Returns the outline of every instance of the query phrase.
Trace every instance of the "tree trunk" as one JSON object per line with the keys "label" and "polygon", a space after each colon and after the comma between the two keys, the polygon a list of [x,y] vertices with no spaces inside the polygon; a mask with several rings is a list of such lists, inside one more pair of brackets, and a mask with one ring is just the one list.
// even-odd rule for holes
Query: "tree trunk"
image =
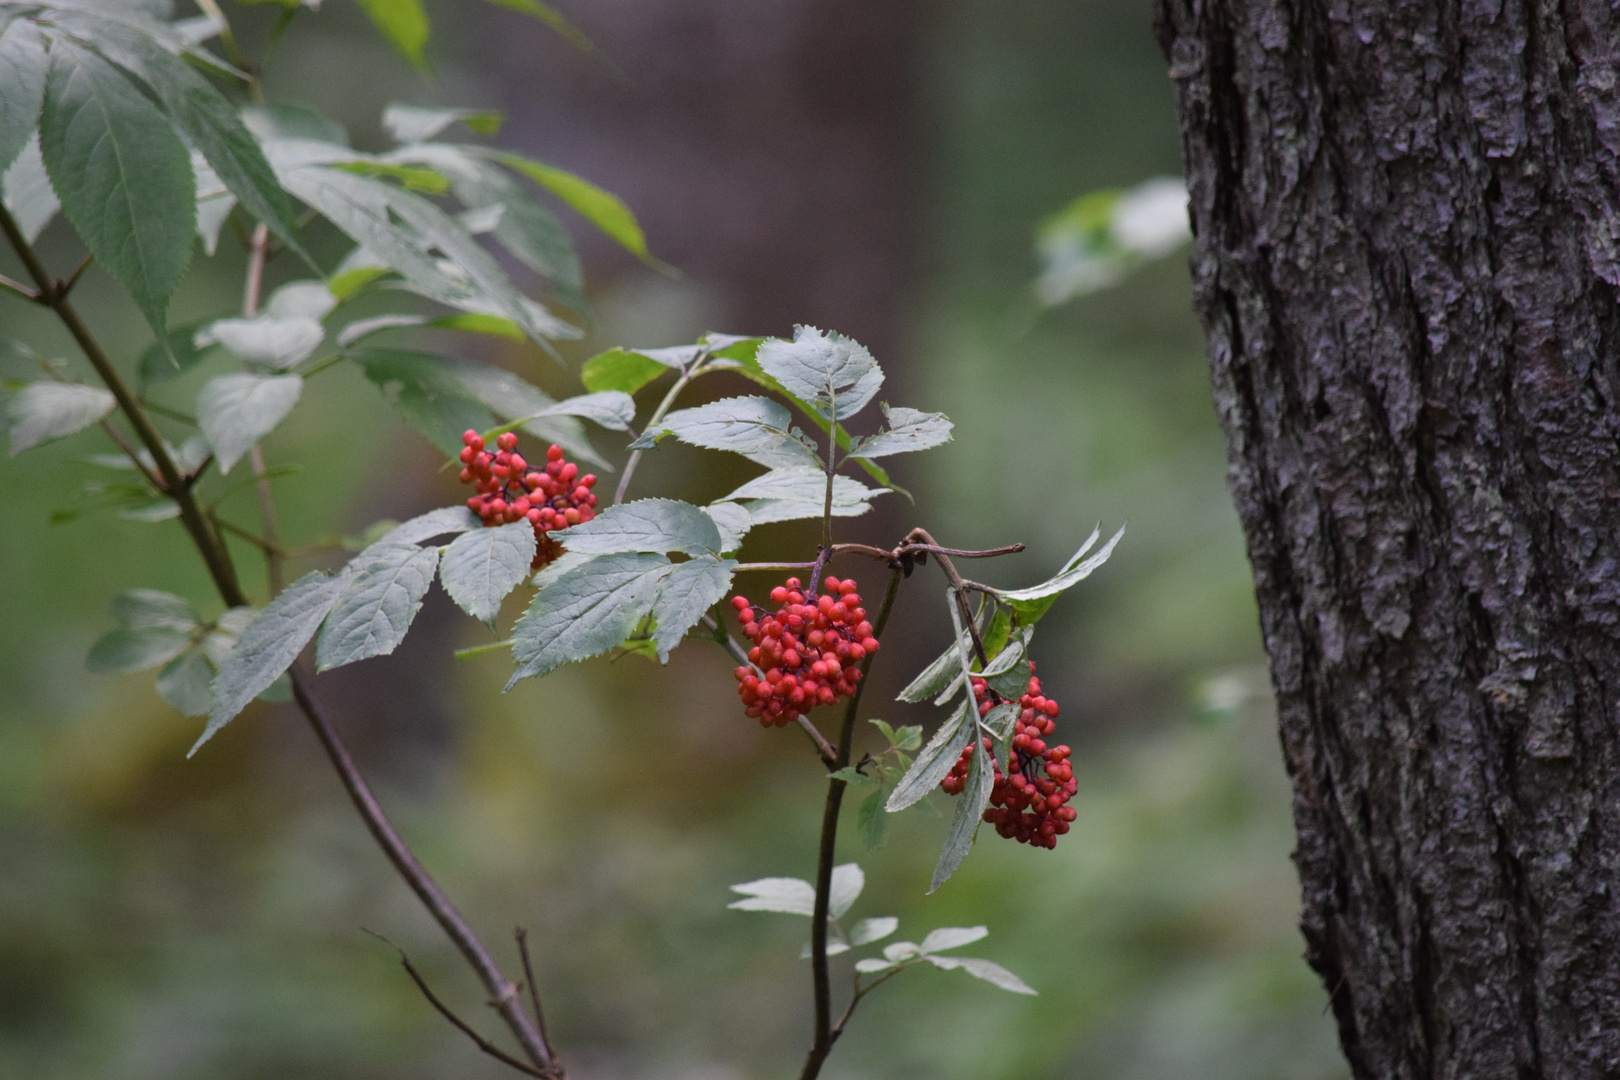
{"label": "tree trunk", "polygon": [[1197,249],[1192,263],[1217,408],[1228,440],[1231,490],[1246,532],[1294,797],[1306,956],[1328,987],[1346,1056],[1358,1078],[1620,1076],[1620,647],[1620,363],[1620,184],[1620,13],[1597,0],[1501,4],[1159,0],[1158,31],[1178,92]]}

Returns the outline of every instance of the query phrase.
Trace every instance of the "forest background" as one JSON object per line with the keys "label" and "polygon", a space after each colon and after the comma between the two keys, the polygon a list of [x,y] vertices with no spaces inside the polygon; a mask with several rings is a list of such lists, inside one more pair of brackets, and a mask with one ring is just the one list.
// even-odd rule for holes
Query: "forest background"
{"label": "forest background", "polygon": [[[1057,852],[981,842],[946,889],[923,897],[944,814],[897,817],[881,848],[847,851],[867,868],[867,900],[916,927],[985,922],[994,933],[985,951],[1042,992],[1017,998],[955,976],[907,977],[876,998],[827,1069],[832,1076],[1331,1079],[1344,1075],[1318,982],[1300,959],[1288,802],[1239,530],[1223,485],[1224,458],[1181,257],[1147,266],[1116,289],[1042,313],[1031,298],[1034,228],[1081,192],[1180,172],[1172,93],[1141,0],[946,0],[875,5],[854,0],[602,0],[570,11],[601,53],[586,56],[532,22],[484,6],[433,4],[432,81],[413,72],[349,4],[295,24],[270,72],[269,95],[335,112],[361,147],[382,144],[377,118],[389,101],[499,108],[508,115],[501,142],[575,170],[626,198],[670,276],[579,230],[596,326],[567,350],[575,362],[608,345],[677,345],[706,330],[785,335],[796,321],[842,330],[871,347],[903,399],[954,418],[957,441],[896,470],[948,545],[1029,544],[1009,582],[1048,573],[1093,521],[1131,526],[1112,562],[1048,616],[1037,657],[1077,760],[1079,819]],[[432,1013],[365,925],[403,944],[450,998],[471,1009],[477,993],[367,838],[304,730],[283,707],[260,705],[188,763],[196,727],[159,701],[147,677],[89,675],[81,658],[111,623],[106,601],[131,584],[202,595],[202,572],[176,525],[130,522],[86,498],[88,435],[0,468],[0,1077],[38,1078],[473,1077],[502,1075]],[[486,640],[435,591],[401,652],[321,679],[398,822],[477,925],[528,925],[553,1028],[580,1078],[771,1076],[801,1052],[808,1013],[798,920],[725,911],[734,881],[810,871],[820,776],[799,742],[743,718],[720,650],[682,649],[662,674],[638,657],[567,668],[501,696],[504,659],[452,660],[451,650]],[[314,544],[333,531],[318,515],[341,498],[350,529],[456,501],[456,483],[356,373],[336,373],[268,443],[317,447],[325,465],[278,480],[284,536]],[[79,300],[117,356],[141,351],[149,331],[118,286],[92,272]],[[892,692],[950,638],[941,625],[884,644],[908,660],[878,669],[871,708],[897,724],[911,719]],[[243,257],[225,239],[220,274],[194,274],[174,303],[173,323],[231,302]],[[0,337],[59,342],[46,313],[0,297]],[[537,351],[486,352],[561,397],[578,389]],[[892,499],[848,534],[886,543],[905,517]],[[662,490],[687,452],[671,447],[642,466]]]}

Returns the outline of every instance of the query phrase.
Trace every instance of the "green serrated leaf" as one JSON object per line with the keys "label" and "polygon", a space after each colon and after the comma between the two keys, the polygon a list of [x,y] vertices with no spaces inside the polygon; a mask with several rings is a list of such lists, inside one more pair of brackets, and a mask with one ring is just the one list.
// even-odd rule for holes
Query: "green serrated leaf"
{"label": "green serrated leaf", "polygon": [[31,139],[40,116],[49,65],[45,39],[34,22],[24,17],[10,22],[0,34],[0,173],[6,172]]}
{"label": "green serrated leaf", "polygon": [[221,474],[226,474],[248,450],[276,428],[298,403],[304,381],[299,375],[265,375],[237,373],[217,376],[204,385],[198,397],[197,417],[204,436],[214,449]]}
{"label": "green serrated leaf", "polygon": [[[774,469],[745,483],[730,493],[714,501],[780,500],[812,503],[816,508],[816,516],[820,516],[826,495],[827,476],[824,470],[807,465]],[[861,505],[886,492],[882,489],[873,489],[849,477],[834,475],[832,498],[834,507]]]}
{"label": "green serrated leaf", "polygon": [[676,565],[665,579],[651,613],[656,626],[654,641],[660,663],[667,662],[668,655],[711,607],[722,599],[729,588],[737,563],[732,560],[703,555]]}
{"label": "green serrated leaf", "polygon": [[613,348],[597,354],[587,361],[581,371],[581,380],[586,389],[593,391],[616,390],[633,394],[672,369],[668,366],[641,353],[620,348]]}
{"label": "green serrated leaf", "polygon": [[256,697],[271,687],[308,643],[348,583],[346,576],[333,577],[317,570],[291,584],[239,632],[237,643],[220,663],[220,669],[213,682],[214,704],[204,731],[187,755],[191,756]]}
{"label": "green serrated leaf", "polygon": [[846,420],[866,406],[882,385],[883,373],[868,351],[857,343],[834,332],[825,333],[813,327],[797,326],[792,343],[771,337],[757,348],[756,359],[761,370],[772,377],[793,397],[808,404],[825,419]]}
{"label": "green serrated leaf", "polygon": [[534,528],[526,519],[492,528],[482,528],[464,533],[445,549],[439,568],[440,580],[447,593],[467,613],[487,624],[492,624],[506,596],[528,576],[536,548]]}
{"label": "green serrated leaf", "polygon": [[527,612],[514,627],[514,655],[520,666],[507,683],[507,690],[524,678],[543,676],[561,665],[602,654],[628,638],[638,622],[650,612],[672,564],[661,554],[634,553],[605,555],[573,564],[568,572],[540,578],[541,585]]}
{"label": "green serrated leaf", "polygon": [[818,455],[791,426],[791,416],[783,405],[762,397],[734,397],[687,409],[676,410],[666,415],[657,428],[650,428],[630,446],[636,450],[654,446],[659,438],[669,435],[694,446],[736,452],[770,468],[821,465]]}
{"label": "green serrated leaf", "polygon": [[897,784],[885,806],[890,813],[900,811],[920,800],[937,787],[958,760],[963,746],[973,737],[974,729],[970,718],[974,711],[965,700],[941,726]]}
{"label": "green serrated leaf", "polygon": [[458,453],[462,446],[462,434],[469,429],[483,431],[492,425],[494,416],[459,377],[454,363],[433,355],[402,350],[366,349],[352,352],[350,357],[361,366],[368,380],[377,386],[391,405],[409,423],[447,455]]}
{"label": "green serrated leaf", "polygon": [[110,392],[101,388],[75,384],[42,381],[29,384],[6,401],[5,411],[9,432],[10,452],[12,456],[49,441],[71,435],[100,421],[116,407],[116,400]]}
{"label": "green serrated leaf", "polygon": [[99,264],[129,290],[154,330],[164,335],[167,303],[189,262],[195,225],[195,187],[189,154],[164,116],[128,78],[102,58],[58,36],[54,42],[41,122],[41,154],[65,213]]}
{"label": "green serrated leaf", "polygon": [[753,521],[748,511],[735,503],[718,503],[701,509],[714,521],[721,535],[721,553],[735,552],[752,527]]}
{"label": "green serrated leaf", "polygon": [[930,885],[929,894],[937,890],[956,870],[970,849],[992,790],[992,767],[982,742],[976,739],[963,792],[958,797],[958,805]]}
{"label": "green serrated leaf", "polygon": [[410,545],[376,545],[357,556],[346,586],[327,618],[317,643],[316,670],[323,671],[394,651],[403,640],[432,581],[439,557],[438,550]]}
{"label": "green serrated leaf", "polygon": [[377,524],[387,526],[366,544],[366,548],[414,544],[445,535],[460,534],[483,527],[481,520],[464,505],[434,509],[398,525],[386,522]]}
{"label": "green serrated leaf", "polygon": [[1082,546],[1058,574],[1037,586],[1019,590],[995,591],[996,597],[1011,607],[1016,622],[1021,626],[1031,626],[1050,608],[1059,594],[1088,577],[1109,558],[1125,531],[1123,527],[1098,551],[1088,558],[1084,557],[1100,535],[1100,531],[1095,529]]}
{"label": "green serrated leaf", "polygon": [[360,7],[395,48],[418,69],[426,69],[424,50],[430,34],[430,23],[420,0],[356,0]]}
{"label": "green serrated leaf", "polygon": [[672,499],[643,499],[608,507],[591,521],[550,533],[570,551],[591,556],[627,552],[679,552],[690,555],[718,554],[722,540],[713,520],[698,507]]}
{"label": "green serrated leaf", "polygon": [[853,458],[872,458],[928,449],[950,441],[953,424],[942,414],[925,412],[903,407],[891,407],[884,405],[883,409],[888,427],[877,434],[854,440],[846,456]]}
{"label": "green serrated leaf", "polygon": [[960,675],[960,649],[958,644],[953,642],[950,646],[915,677],[897,696],[897,700],[913,703],[918,703],[937,696],[953,685],[959,685]]}

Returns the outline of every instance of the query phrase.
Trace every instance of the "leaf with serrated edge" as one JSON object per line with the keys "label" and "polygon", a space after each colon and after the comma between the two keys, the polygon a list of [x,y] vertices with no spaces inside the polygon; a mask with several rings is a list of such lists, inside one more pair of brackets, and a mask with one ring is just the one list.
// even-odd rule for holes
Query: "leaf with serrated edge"
{"label": "leaf with serrated edge", "polygon": [[212,707],[211,681],[215,671],[202,649],[190,649],[170,662],[157,676],[156,689],[165,702],[186,717],[206,716]]}
{"label": "leaf with serrated edge", "polygon": [[338,599],[349,580],[345,577],[333,577],[317,570],[296,581],[275,598],[240,633],[236,644],[225,657],[213,682],[214,706],[204,731],[187,755],[191,756],[259,694],[271,686],[303,649]]}
{"label": "leaf with serrated edge", "polygon": [[630,553],[601,556],[573,566],[573,571],[542,585],[524,616],[514,626],[514,656],[520,666],[504,688],[508,690],[523,678],[543,676],[563,664],[599,655],[622,643],[651,608],[671,564],[662,554]]}
{"label": "leaf with serrated edge", "polygon": [[377,547],[419,543],[442,535],[463,533],[483,527],[481,520],[465,506],[461,505],[436,509],[411,519],[391,529],[376,541]]}
{"label": "leaf with serrated edge", "polygon": [[488,624],[493,622],[505,597],[527,577],[537,548],[533,526],[526,519],[492,528],[482,528],[464,533],[444,550],[439,569],[441,583],[452,599],[468,614]]}
{"label": "leaf with serrated edge", "polygon": [[119,627],[102,636],[92,647],[86,661],[87,670],[100,674],[133,673],[166,663],[185,651],[192,644],[189,633],[161,627],[132,628]]}
{"label": "leaf with serrated edge", "polygon": [[614,348],[597,354],[589,359],[582,368],[580,374],[581,382],[590,391],[618,390],[632,394],[671,370],[671,366],[636,351]]}
{"label": "leaf with serrated edge", "polygon": [[965,700],[941,726],[897,784],[886,805],[890,813],[902,810],[921,799],[937,787],[958,760],[962,747],[972,734],[970,728],[970,704]]}
{"label": "leaf with serrated edge", "polygon": [[722,540],[713,520],[698,507],[677,500],[652,498],[611,506],[589,521],[548,534],[570,551],[588,554],[610,554],[622,552],[681,552],[689,555],[718,554]]}
{"label": "leaf with serrated edge", "polygon": [[855,439],[845,457],[850,458],[872,458],[933,448],[951,440],[954,424],[942,414],[925,412],[905,407],[891,407],[884,405],[883,410],[888,424],[887,428],[874,435]]}
{"label": "leaf with serrated edge", "polygon": [[316,319],[304,316],[282,317],[266,315],[253,318],[237,318],[218,320],[198,334],[194,344],[199,348],[218,343],[243,360],[278,370],[291,368],[310,356],[325,338],[325,331]]}
{"label": "leaf with serrated edge", "polygon": [[1038,600],[1064,591],[1087,577],[1107,560],[1125,531],[1122,526],[1101,549],[1089,557],[1082,559],[1099,534],[1096,530],[1082,547],[1057,575],[1039,585],[1020,590],[996,591],[995,595],[1000,599],[1011,602]]}
{"label": "leaf with serrated edge", "polygon": [[117,405],[112,393],[98,387],[42,381],[30,384],[11,397],[5,405],[9,430],[10,452],[13,456],[46,442],[73,434],[100,421]]}
{"label": "leaf with serrated edge", "polygon": [[40,116],[49,64],[44,38],[34,21],[22,18],[11,21],[0,35],[0,174],[8,169],[29,142]]}
{"label": "leaf with serrated edge", "polygon": [[[755,499],[801,501],[824,505],[826,486],[826,471],[813,467],[792,467],[774,469],[745,483],[715,502],[751,500]],[[846,476],[834,475],[833,502],[835,506],[861,504],[887,492],[883,489],[874,489]]]}
{"label": "leaf with serrated edge", "polygon": [[814,914],[815,890],[811,883],[801,879],[782,877],[768,877],[751,882],[730,886],[732,891],[743,894],[746,898],[726,905],[730,909],[753,911],[766,911],[810,916]]}
{"label": "leaf with serrated edge", "polygon": [[948,687],[959,684],[960,668],[960,649],[953,643],[921,672],[897,696],[897,700],[913,703],[917,703],[940,694]]}
{"label": "leaf with serrated edge", "polygon": [[53,186],[68,216],[98,263],[130,291],[147,320],[161,336],[168,301],[189,263],[195,223],[195,184],[189,154],[163,114],[122,73],[100,57],[57,36],[53,42],[50,71],[41,122],[43,157]]}
{"label": "leaf with serrated edge", "polygon": [[[754,524],[765,524],[783,521],[822,518],[826,511],[825,502],[806,502],[767,499],[763,500],[754,500],[744,504]],[[861,516],[871,509],[870,504],[864,502],[844,503],[835,502],[831,508],[831,516],[839,518]]]}
{"label": "leaf with serrated edge", "polygon": [[737,562],[704,555],[676,565],[665,579],[651,613],[656,622],[654,641],[660,663],[667,662],[668,655],[708,610],[724,596],[730,585]]}
{"label": "leaf with serrated edge", "polygon": [[942,970],[963,970],[1002,989],[1017,993],[1034,996],[1039,993],[1005,968],[988,960],[977,958],[942,957],[929,955],[924,959]]}
{"label": "leaf with serrated edge", "polygon": [[989,930],[983,926],[973,927],[943,927],[930,932],[921,943],[920,948],[923,953],[936,953],[970,944],[987,936]]}
{"label": "leaf with serrated edge", "polygon": [[721,502],[702,508],[714,521],[721,536],[720,550],[724,553],[735,552],[752,527],[752,517],[746,509],[734,503]]}
{"label": "leaf with serrated edge", "polygon": [[249,449],[272,431],[295,407],[301,395],[304,380],[298,375],[263,375],[239,373],[217,376],[203,386],[197,404],[198,423],[215,452],[220,472],[225,475]]}
{"label": "leaf with serrated edge", "polygon": [[972,745],[974,749],[963,792],[958,796],[958,805],[930,885],[929,894],[937,890],[954,872],[970,850],[985,808],[988,804],[992,788],[992,766],[981,740],[975,738]]}
{"label": "leaf with serrated edge", "polygon": [[866,918],[855,925],[850,935],[851,944],[857,946],[864,945],[888,936],[896,931],[898,926],[898,918],[891,916]]}
{"label": "leaf with serrated edge", "polygon": [[756,359],[760,369],[775,379],[791,395],[811,405],[825,418],[833,418],[832,403],[836,395],[837,419],[843,421],[863,409],[882,386],[883,373],[868,351],[858,343],[833,332],[825,333],[811,326],[796,326],[793,342],[768,337],[757,349]]}
{"label": "leaf with serrated edge", "polygon": [[493,418],[489,409],[472,393],[459,376],[454,362],[431,354],[389,349],[358,349],[349,354],[402,418],[447,455],[453,455],[463,447],[462,436],[467,429],[483,430],[489,427]]}
{"label": "leaf with serrated edge", "polygon": [[405,637],[433,578],[439,556],[438,550],[407,545],[378,548],[374,545],[355,559],[359,572],[353,574],[326,621],[318,640],[316,656],[317,670],[323,671],[371,657],[391,653]]}
{"label": "leaf with serrated edge", "polygon": [[831,878],[829,894],[829,912],[832,918],[839,918],[849,910],[864,888],[865,876],[858,864],[850,863],[834,867]]}
{"label": "leaf with serrated edge", "polygon": [[819,465],[817,454],[791,433],[791,416],[785,407],[762,396],[728,398],[693,408],[676,410],[666,415],[657,428],[650,428],[631,445],[637,449],[652,447],[663,435],[671,435],[688,444],[710,449],[735,451],[770,467]]}
{"label": "leaf with serrated edge", "polygon": [[631,252],[645,259],[650,259],[643,232],[633,213],[618,197],[572,173],[509,153],[498,152],[493,155],[504,164],[525,175],[550,191],[604,233]]}

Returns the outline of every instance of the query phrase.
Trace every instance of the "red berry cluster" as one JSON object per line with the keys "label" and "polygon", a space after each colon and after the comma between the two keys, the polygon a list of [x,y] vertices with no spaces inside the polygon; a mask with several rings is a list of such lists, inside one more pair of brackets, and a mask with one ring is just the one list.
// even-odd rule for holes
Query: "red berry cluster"
{"label": "red berry cluster", "polygon": [[592,473],[580,477],[578,466],[564,460],[563,450],[555,445],[548,447],[544,469],[533,469],[517,450],[518,436],[510,431],[496,437],[497,453],[487,453],[484,440],[476,431],[468,430],[463,435],[461,482],[474,484],[478,494],[466,500],[468,507],[482,518],[485,526],[495,526],[528,518],[535,530],[538,545],[532,567],[536,569],[562,555],[562,546],[545,535],[548,530],[557,530],[594,519],[597,499],[592,491],[597,479]]}
{"label": "red berry cluster", "polygon": [[853,695],[861,675],[860,662],[879,647],[853,581],[827,577],[821,583],[825,593],[809,603],[797,577],[771,590],[770,601],[780,607],[773,615],[739,594],[730,601],[754,646],[747,654],[752,666],[737,667],[738,692],[750,717],[758,718],[762,726],[786,726],[811,709]]}
{"label": "red berry cluster", "polygon": [[[1067,833],[1078,814],[1067,803],[1078,790],[1069,760],[1071,749],[1065,745],[1049,746],[1043,739],[1053,733],[1059,704],[1043,695],[1032,662],[1027,692],[1018,700],[1021,710],[1014,723],[1006,771],[995,758],[990,736],[982,738],[995,770],[989,805],[982,819],[994,825],[999,835],[1041,847],[1055,849],[1057,836]],[[960,794],[965,786],[973,750],[971,742],[940,786],[949,794]],[[972,684],[981,717],[995,706],[985,681],[974,677]]]}

